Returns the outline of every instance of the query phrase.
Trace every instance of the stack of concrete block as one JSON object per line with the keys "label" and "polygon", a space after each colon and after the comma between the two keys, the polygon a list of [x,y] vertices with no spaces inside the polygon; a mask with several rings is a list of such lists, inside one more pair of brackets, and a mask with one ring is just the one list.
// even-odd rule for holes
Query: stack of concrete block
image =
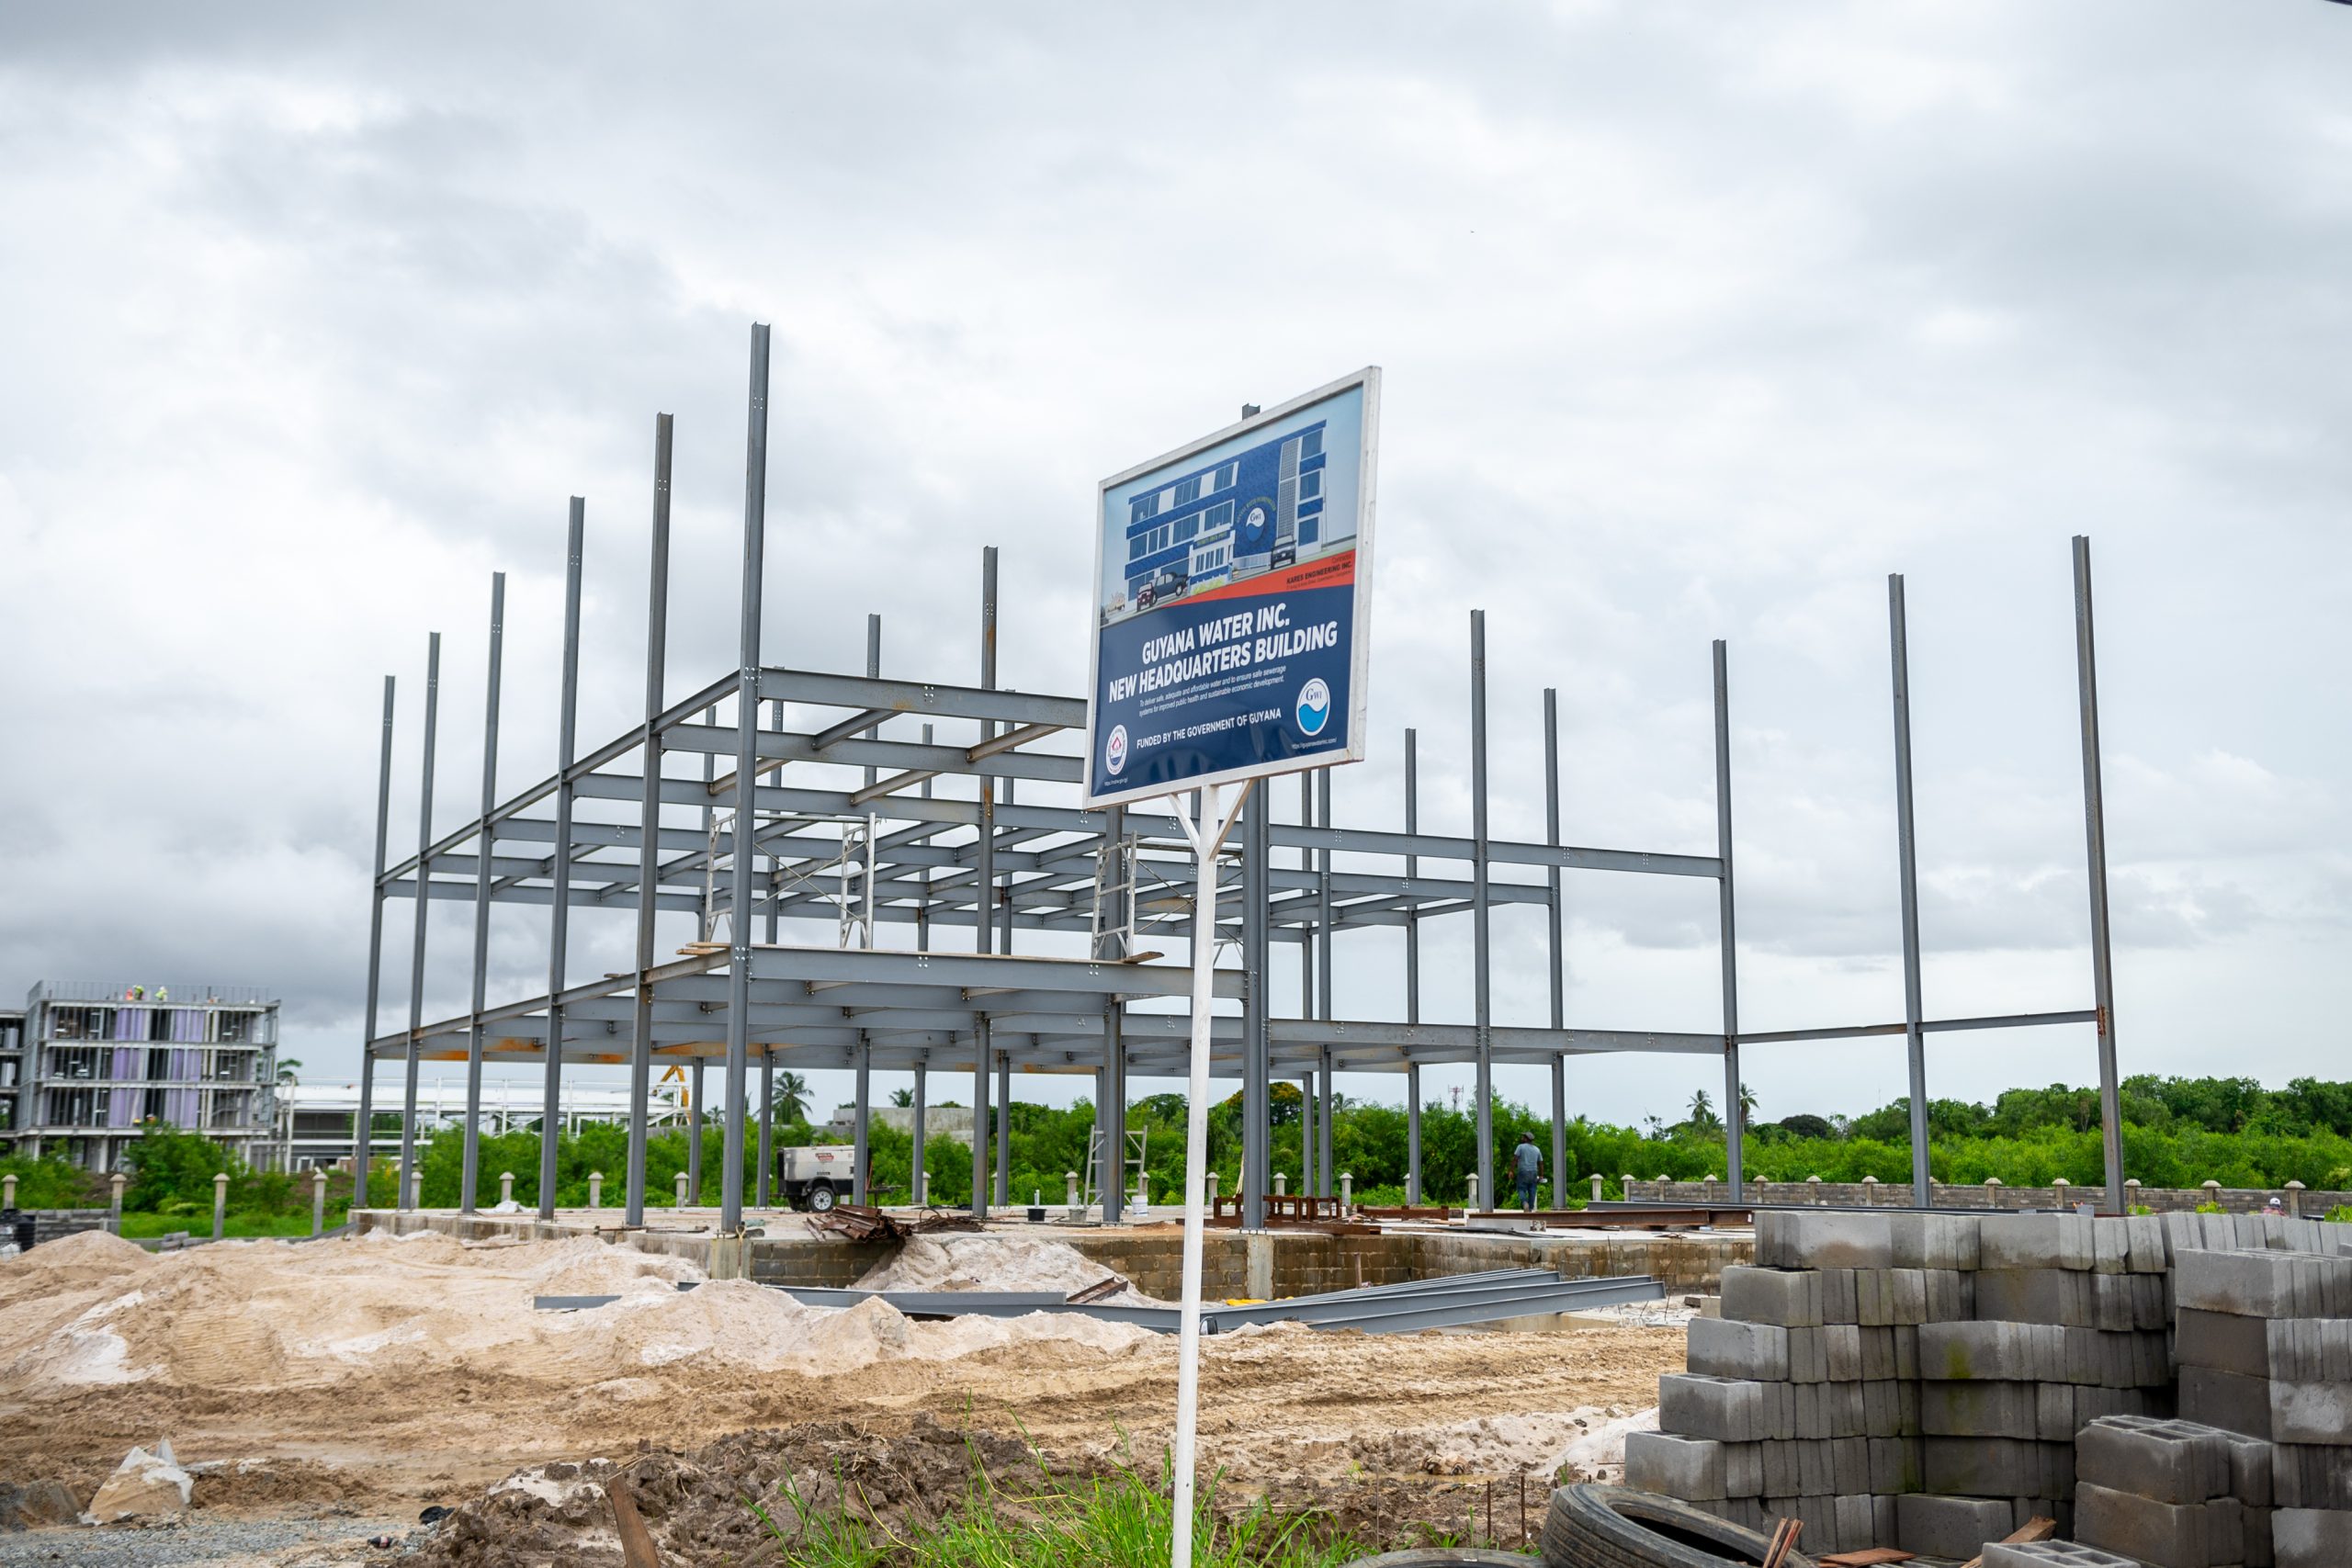
{"label": "stack of concrete block", "polygon": [[2266,1441],[2190,1421],[2109,1416],[2085,1425],[2076,1441],[2075,1540],[2156,1568],[2271,1568],[2271,1549],[2272,1454]]}
{"label": "stack of concrete block", "polygon": [[2266,1441],[2269,1448],[2269,1495],[2262,1501],[2278,1511],[2265,1517],[2281,1568],[2352,1563],[2352,1257],[2321,1253],[2184,1251],[2175,1270],[2181,1415],[2186,1418]]}
{"label": "stack of concrete block", "polygon": [[[1661,1380],[1660,1432],[1628,1442],[1627,1480],[1759,1529],[1781,1516],[1803,1518],[1809,1552],[1881,1545],[1964,1560],[2038,1514],[2073,1525],[2079,1429],[2109,1417],[2169,1418],[2198,1380],[2175,1384],[2176,1261],[2238,1249],[2259,1255],[2253,1263],[2189,1265],[2190,1269],[2273,1270],[2293,1282],[2240,1303],[2327,1305],[2310,1266],[2270,1261],[2306,1250],[2326,1268],[2352,1268],[2352,1226],[2256,1215],[2126,1216],[1771,1210],[1758,1213],[1756,1266],[1725,1269],[1719,1317],[1691,1324],[1687,1373]],[[2344,1431],[2331,1354],[2352,1346],[2319,1328],[2287,1331],[2274,1363],[2267,1327],[2211,1323],[2182,1314],[2180,1364],[2197,1366],[2193,1347],[2211,1342],[2223,1380],[2204,1380],[2202,1398],[2267,1409],[2271,1384],[2290,1383],[2279,1410],[2297,1412],[2294,1441],[2316,1455],[2318,1430]],[[2312,1510],[2352,1504],[2352,1479],[2324,1460],[2352,1454],[2340,1447],[2307,1465],[2280,1450],[2280,1506],[2291,1484]],[[2181,1412],[2221,1427],[2234,1421],[2192,1408]]]}

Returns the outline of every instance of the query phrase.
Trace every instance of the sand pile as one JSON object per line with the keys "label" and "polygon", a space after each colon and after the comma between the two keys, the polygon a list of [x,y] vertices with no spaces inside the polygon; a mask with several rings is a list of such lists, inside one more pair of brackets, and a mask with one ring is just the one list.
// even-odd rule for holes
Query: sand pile
{"label": "sand pile", "polygon": [[[1091,1262],[1064,1242],[985,1234],[910,1237],[897,1256],[869,1270],[857,1283],[859,1290],[922,1291],[1052,1292],[1066,1295],[1118,1276],[1102,1264]],[[1125,1300],[1136,1300],[1131,1289]]]}
{"label": "sand pile", "polygon": [[[682,1293],[674,1282],[700,1278],[689,1262],[587,1238],[484,1246],[428,1235],[316,1243],[228,1243],[156,1257],[101,1234],[42,1247],[0,1269],[0,1396],[39,1401],[101,1385],[142,1382],[186,1389],[322,1390],[385,1377],[428,1379],[471,1371],[581,1390],[621,1382],[608,1393],[628,1398],[628,1381],[678,1362],[703,1377],[790,1371],[813,1376],[859,1370],[884,1359],[944,1360],[1013,1345],[1046,1341],[1115,1354],[1152,1337],[1141,1329],[1065,1317],[915,1325],[878,1301],[847,1313],[800,1305],[784,1293],[745,1281],[707,1281]],[[536,1312],[531,1298],[542,1294],[616,1294],[619,1300],[590,1312]]]}

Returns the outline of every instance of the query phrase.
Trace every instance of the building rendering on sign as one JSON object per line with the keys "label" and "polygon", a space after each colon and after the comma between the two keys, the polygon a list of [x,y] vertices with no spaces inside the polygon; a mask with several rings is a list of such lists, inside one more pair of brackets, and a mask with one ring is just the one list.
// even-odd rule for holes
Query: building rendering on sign
{"label": "building rendering on sign", "polygon": [[22,1012],[0,1019],[0,1145],[24,1156],[54,1156],[96,1172],[119,1169],[126,1145],[160,1122],[223,1142],[257,1169],[278,1164],[276,1053],[279,1003],[251,987],[40,983],[33,986]]}
{"label": "building rendering on sign", "polygon": [[1340,542],[1325,524],[1325,423],[1318,421],[1129,499],[1121,600],[1106,607],[1108,618],[1117,618],[1311,558]]}

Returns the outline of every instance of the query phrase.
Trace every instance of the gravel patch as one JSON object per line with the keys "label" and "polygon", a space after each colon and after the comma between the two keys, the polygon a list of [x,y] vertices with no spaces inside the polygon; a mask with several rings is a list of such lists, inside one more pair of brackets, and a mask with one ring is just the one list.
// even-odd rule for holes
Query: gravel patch
{"label": "gravel patch", "polygon": [[[193,1514],[174,1524],[143,1528],[123,1527],[61,1529],[0,1534],[0,1568],[36,1564],[42,1568],[146,1568],[150,1565],[212,1565],[216,1568],[286,1568],[391,1561],[409,1555],[401,1547],[420,1543],[430,1532],[418,1527],[414,1515],[373,1517],[336,1512],[299,1516],[226,1517]],[[368,1547],[368,1540],[387,1534],[401,1544],[390,1551]]]}

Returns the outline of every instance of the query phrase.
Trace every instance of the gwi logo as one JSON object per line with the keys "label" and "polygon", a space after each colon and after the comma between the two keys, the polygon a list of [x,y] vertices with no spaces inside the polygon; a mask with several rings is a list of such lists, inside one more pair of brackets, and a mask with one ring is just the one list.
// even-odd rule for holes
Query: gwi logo
{"label": "gwi logo", "polygon": [[1325,682],[1319,678],[1311,679],[1300,689],[1295,706],[1295,719],[1302,733],[1309,737],[1319,735],[1327,726],[1330,716],[1330,693]]}
{"label": "gwi logo", "polygon": [[1104,756],[1106,773],[1114,777],[1122,773],[1128,759],[1129,739],[1125,727],[1122,724],[1114,727],[1107,739]]}

